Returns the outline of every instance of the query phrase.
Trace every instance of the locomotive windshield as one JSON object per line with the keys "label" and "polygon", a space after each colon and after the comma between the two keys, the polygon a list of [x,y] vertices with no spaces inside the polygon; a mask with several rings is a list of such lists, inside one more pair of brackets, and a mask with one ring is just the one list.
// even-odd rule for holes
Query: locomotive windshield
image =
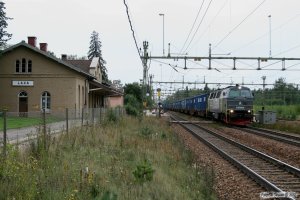
{"label": "locomotive windshield", "polygon": [[229,98],[242,97],[251,98],[252,96],[251,92],[249,91],[251,90],[245,89],[231,89],[229,93]]}

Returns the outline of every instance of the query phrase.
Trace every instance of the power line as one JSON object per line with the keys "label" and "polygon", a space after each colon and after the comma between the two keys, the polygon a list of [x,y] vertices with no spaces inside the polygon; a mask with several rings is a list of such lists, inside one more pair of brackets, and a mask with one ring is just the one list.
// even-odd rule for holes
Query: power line
{"label": "power line", "polygon": [[211,21],[210,23],[205,30],[205,32],[204,30],[200,36],[197,41],[192,47],[196,45],[195,44],[199,43],[197,42],[200,41],[205,34],[209,29],[209,27],[213,24],[217,17],[225,7],[228,1],[229,0],[225,1],[221,8],[219,9],[217,13]]}
{"label": "power line", "polygon": [[[269,34],[269,32],[267,32],[262,35],[253,40],[246,44],[241,46],[241,47],[235,49],[230,52],[233,53],[234,53],[241,50],[242,49],[247,47],[259,40],[263,38]],[[296,14],[298,15],[294,16],[286,21],[284,23],[277,27],[271,30],[273,32],[278,30],[294,20],[300,16],[300,14]],[[275,56],[279,55],[281,54],[278,54]]]}
{"label": "power line", "polygon": [[130,26],[132,33],[136,48],[138,52],[140,58],[141,58],[141,54],[138,47],[137,41],[135,35],[135,33],[133,29],[132,22],[130,18],[128,4],[127,6],[126,0],[123,1],[126,8],[126,12]]}
{"label": "power line", "polygon": [[187,37],[181,50],[180,49],[180,54],[181,54],[189,38],[191,33],[192,33],[192,29],[193,30],[197,20],[199,16],[201,10],[202,10],[204,2],[206,1],[204,0],[202,0],[202,3],[199,10],[198,11],[198,12],[193,24]]}
{"label": "power line", "polygon": [[258,8],[267,0],[263,0],[257,7],[244,18],[241,22],[230,31],[229,31],[227,35],[224,35],[226,36],[222,38],[213,48],[214,49],[218,46],[228,37],[230,36],[228,35],[231,35],[233,31],[234,31],[244,22],[257,10],[258,10]]}
{"label": "power line", "polygon": [[197,28],[192,37],[192,38],[189,43],[185,49],[184,53],[185,51],[186,53],[188,49],[195,37],[195,36],[199,29],[205,17],[210,6],[212,2],[212,0],[209,2],[209,4],[200,22]]}
{"label": "power line", "polygon": [[277,56],[288,52],[300,47],[300,44],[297,45],[282,52],[275,55],[273,56]]}
{"label": "power line", "polygon": [[177,72],[180,73],[182,72],[180,72],[175,68],[185,69],[182,67],[180,67],[176,65],[172,65],[169,63],[163,62],[158,60],[152,59],[152,60],[161,64],[163,64],[169,66]]}

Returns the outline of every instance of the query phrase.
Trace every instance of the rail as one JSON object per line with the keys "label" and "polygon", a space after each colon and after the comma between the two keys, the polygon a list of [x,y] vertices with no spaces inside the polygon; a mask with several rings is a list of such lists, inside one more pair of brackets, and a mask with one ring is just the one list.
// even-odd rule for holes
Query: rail
{"label": "rail", "polygon": [[[277,159],[271,157],[254,149],[248,147],[218,134],[199,125],[186,123],[186,124],[179,123],[180,125],[196,137],[222,156],[224,158],[230,162],[255,181],[268,190],[283,193],[285,189],[289,188],[293,188],[293,182],[287,182],[286,184],[280,183],[282,185],[278,186],[276,185],[276,181],[272,180],[268,180],[272,175],[272,171],[275,172],[275,171],[281,174],[288,173],[288,178],[291,180],[295,180],[296,188],[300,183],[300,170]],[[180,121],[184,121],[184,120],[173,115],[174,116],[170,116],[175,120]],[[236,153],[235,158],[233,155],[237,150],[238,148],[240,153]],[[287,197],[284,199],[295,199],[295,197]],[[300,187],[294,191],[300,192]],[[239,157],[241,153],[244,156]],[[268,175],[268,170],[270,172]],[[254,162],[253,160],[257,160]],[[258,163],[260,163],[260,167]]]}

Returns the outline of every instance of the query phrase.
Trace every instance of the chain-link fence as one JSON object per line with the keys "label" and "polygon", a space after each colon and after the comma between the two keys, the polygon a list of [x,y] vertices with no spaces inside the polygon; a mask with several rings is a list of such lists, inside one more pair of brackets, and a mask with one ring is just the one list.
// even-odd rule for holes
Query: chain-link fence
{"label": "chain-link fence", "polygon": [[35,138],[38,133],[51,134],[66,131],[64,132],[69,132],[69,130],[76,127],[80,127],[90,125],[101,124],[107,120],[111,120],[112,117],[116,119],[121,117],[126,113],[122,107],[118,107],[116,108],[94,108],[72,109],[67,108],[60,111],[50,111],[44,110],[40,112],[27,112],[23,113],[17,112],[11,112],[4,110],[0,112],[0,145],[5,149],[7,143],[18,143],[26,141],[30,138]]}

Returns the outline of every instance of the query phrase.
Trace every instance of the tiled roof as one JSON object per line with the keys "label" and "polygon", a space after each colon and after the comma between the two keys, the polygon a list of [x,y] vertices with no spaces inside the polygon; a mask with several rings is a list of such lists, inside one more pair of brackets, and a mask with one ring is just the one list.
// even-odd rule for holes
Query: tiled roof
{"label": "tiled roof", "polygon": [[6,49],[1,52],[0,53],[3,54],[4,54],[11,51],[20,46],[22,46],[26,47],[51,59],[59,63],[64,65],[69,68],[78,72],[85,76],[89,77],[93,79],[97,78],[96,77],[90,74],[88,69],[87,71],[76,66],[65,61],[55,57],[55,56],[50,55],[50,54],[32,46],[26,43],[24,42],[26,41],[23,41]]}
{"label": "tiled roof", "polygon": [[56,57],[46,52],[40,50],[40,49],[34,47],[24,42],[26,41],[23,41],[10,47],[2,51],[0,51],[0,57],[2,55],[1,54],[5,54],[21,46],[22,46],[26,47],[51,59],[85,76],[89,78],[91,84],[93,84],[97,87],[103,88],[104,90],[108,91],[110,95],[123,95],[123,93],[119,91],[118,91],[111,87],[101,83],[96,80],[96,77],[89,73],[89,70],[92,60],[63,60]]}
{"label": "tiled roof", "polygon": [[89,70],[92,60],[65,60],[63,61],[73,65],[74,66],[81,69],[82,70],[88,73],[89,73]]}

